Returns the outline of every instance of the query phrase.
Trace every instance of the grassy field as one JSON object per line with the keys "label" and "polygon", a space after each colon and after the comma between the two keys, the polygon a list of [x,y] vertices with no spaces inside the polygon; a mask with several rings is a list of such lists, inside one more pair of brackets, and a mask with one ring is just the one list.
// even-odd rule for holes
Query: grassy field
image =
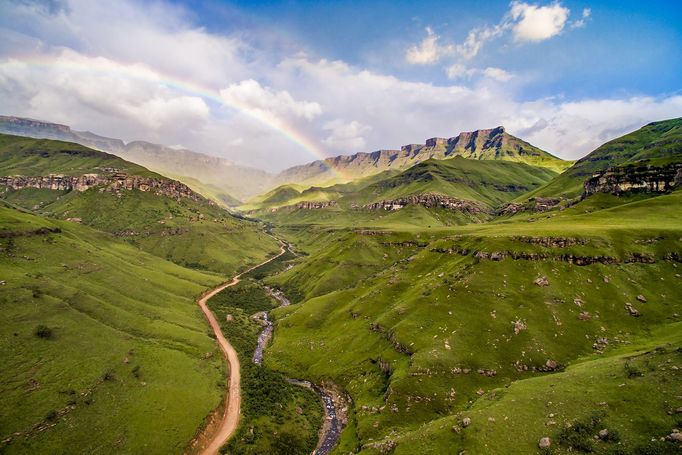
{"label": "grassy field", "polygon": [[42,218],[0,206],[0,301],[4,322],[0,324],[1,394],[3,398],[0,407],[0,452],[9,453],[181,453],[205,418],[220,402],[224,389],[224,364],[194,300],[202,291],[225,279],[218,275],[186,269],[134,248],[105,234],[75,224]]}

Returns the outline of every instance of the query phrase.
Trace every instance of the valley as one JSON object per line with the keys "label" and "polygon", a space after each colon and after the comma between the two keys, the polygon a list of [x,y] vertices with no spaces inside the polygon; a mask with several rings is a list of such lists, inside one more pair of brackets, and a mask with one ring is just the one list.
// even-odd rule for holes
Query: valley
{"label": "valley", "polygon": [[[674,453],[682,399],[682,264],[680,119],[654,123],[599,148],[565,170],[490,156],[426,158],[404,169],[390,169],[330,185],[285,184],[241,205],[242,214],[231,212],[186,185],[109,154],[69,143],[4,135],[0,137],[1,228],[3,305],[7,318],[1,351],[7,365],[2,416],[2,450],[11,453],[76,450],[131,453],[375,453]],[[160,439],[150,440],[146,426],[153,422]],[[96,439],[83,438],[94,424],[101,429]]]}

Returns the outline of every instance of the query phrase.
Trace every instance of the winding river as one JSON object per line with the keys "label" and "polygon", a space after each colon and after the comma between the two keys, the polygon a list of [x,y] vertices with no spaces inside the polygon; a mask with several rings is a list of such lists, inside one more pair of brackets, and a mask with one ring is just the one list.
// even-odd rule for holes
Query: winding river
{"label": "winding river", "polygon": [[[308,388],[316,392],[323,402],[325,415],[325,421],[321,430],[318,445],[314,453],[316,455],[328,455],[338,442],[341,432],[342,426],[338,417],[332,394],[319,386],[305,380],[293,379],[286,379],[289,383]],[[259,335],[257,345],[252,358],[253,364],[262,365],[263,360],[264,350],[271,338],[274,330],[273,322],[269,320],[269,312],[264,312],[261,320],[264,324],[263,329]],[[265,286],[267,293],[273,298],[278,301],[281,308],[292,304],[281,291]]]}

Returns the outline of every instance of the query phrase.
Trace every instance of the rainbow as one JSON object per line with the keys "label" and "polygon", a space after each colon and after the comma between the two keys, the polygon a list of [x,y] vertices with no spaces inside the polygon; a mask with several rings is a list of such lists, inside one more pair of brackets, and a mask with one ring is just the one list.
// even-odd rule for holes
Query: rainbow
{"label": "rainbow", "polygon": [[[140,64],[129,64],[102,57],[87,57],[74,53],[74,59],[64,58],[64,55],[20,56],[9,57],[0,61],[0,65],[10,65],[19,63],[35,68],[48,69],[56,67],[91,73],[97,73],[108,76],[115,76],[153,83],[178,91],[185,94],[197,96],[221,106],[226,106],[239,112],[275,131],[294,144],[300,147],[316,160],[323,160],[328,157],[315,141],[293,126],[267,112],[236,101],[229,101],[220,96],[218,90],[202,86],[196,83],[169,74],[163,73]],[[336,169],[330,167],[330,172],[340,179],[349,180]]]}

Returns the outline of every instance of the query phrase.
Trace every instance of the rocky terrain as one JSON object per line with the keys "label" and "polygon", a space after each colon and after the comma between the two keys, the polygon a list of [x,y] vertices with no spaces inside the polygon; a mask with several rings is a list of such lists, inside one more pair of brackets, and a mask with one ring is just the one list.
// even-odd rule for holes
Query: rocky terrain
{"label": "rocky terrain", "polygon": [[400,198],[392,200],[385,200],[361,206],[363,209],[374,210],[398,210],[403,208],[408,205],[420,205],[429,208],[442,208],[453,211],[474,214],[489,213],[489,209],[484,204],[473,201],[459,199],[436,193],[424,193]]}
{"label": "rocky terrain", "polygon": [[633,165],[610,168],[596,173],[584,183],[584,197],[599,192],[614,194],[620,194],[630,191],[640,191],[656,193],[670,191],[682,184],[682,163],[678,162],[663,166]]}
{"label": "rocky terrain", "polygon": [[186,198],[197,202],[204,201],[211,205],[215,204],[193,191],[186,185],[176,181],[165,179],[159,179],[127,174],[120,171],[108,174],[86,174],[79,176],[68,176],[57,174],[53,174],[46,176],[0,176],[0,186],[8,187],[14,190],[20,190],[28,188],[47,189],[59,191],[76,191],[83,192],[98,186],[101,192],[118,192],[122,190],[138,190],[144,192],[150,191],[157,195],[165,196],[175,199]]}

